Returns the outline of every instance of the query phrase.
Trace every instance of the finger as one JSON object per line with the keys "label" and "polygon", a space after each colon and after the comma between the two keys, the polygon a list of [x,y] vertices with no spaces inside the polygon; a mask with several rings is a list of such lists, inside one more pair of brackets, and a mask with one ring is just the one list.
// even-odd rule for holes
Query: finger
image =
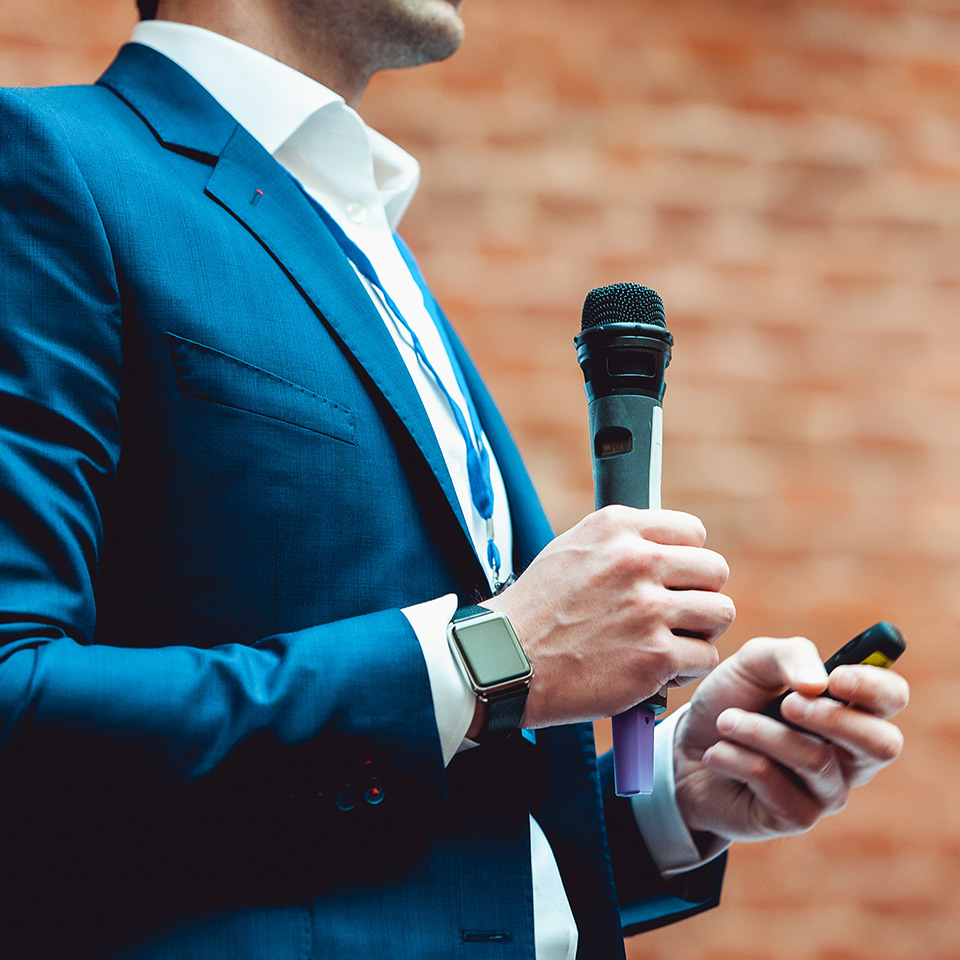
{"label": "finger", "polygon": [[[792,694],[783,701],[782,710],[784,718],[821,738],[828,743],[841,747],[850,755],[850,762],[869,777],[899,757],[903,747],[903,734],[897,726],[887,720],[829,698],[808,699],[798,694]],[[865,779],[861,774],[858,781]]]}
{"label": "finger", "polygon": [[878,717],[889,719],[903,710],[909,702],[909,686],[905,678],[891,670],[868,665],[840,666],[830,674],[828,690],[831,695]]}
{"label": "finger", "polygon": [[782,638],[759,637],[748,641],[724,662],[722,679],[718,674],[717,681],[723,683],[725,705],[741,707],[748,710],[760,711],[779,694],[791,687],[812,695],[820,694],[827,686],[827,676],[816,648],[808,639],[800,637]]}
{"label": "finger", "polygon": [[[714,772],[730,778],[744,785],[753,797],[753,818],[757,825],[774,835],[802,832],[811,828],[826,812],[818,797],[799,786],[793,775],[784,767],[765,755],[733,742],[722,740],[713,746],[704,754],[703,763]],[[759,839],[752,830],[748,835],[750,839]]]}
{"label": "finger", "polygon": [[736,616],[736,609],[732,600],[727,596],[720,593],[689,590],[674,591],[669,594],[670,605],[666,617],[666,624],[676,636],[691,637],[713,643],[732,625]]}
{"label": "finger", "polygon": [[770,759],[789,771],[805,789],[827,809],[845,801],[848,790],[843,769],[834,746],[819,737],[794,730],[779,722],[758,714],[732,709],[718,716],[717,728],[720,735]]}
{"label": "finger", "polygon": [[712,642],[697,638],[689,638],[673,635],[671,639],[674,649],[674,661],[677,665],[676,671],[672,677],[664,678],[661,683],[671,687],[681,687],[705,677],[715,669],[719,661],[719,654]]}
{"label": "finger", "polygon": [[619,519],[621,511],[629,512],[629,517],[623,517],[622,521],[625,525],[633,528],[646,540],[664,545],[702,547],[706,540],[706,530],[701,520],[693,515],[679,511],[663,510],[639,510],[631,508],[613,506],[604,508],[604,511],[612,511]]}
{"label": "finger", "polygon": [[662,584],[673,590],[697,590],[720,591],[725,586],[730,574],[729,566],[723,556],[713,551],[703,548],[684,546],[664,546],[660,555]]}

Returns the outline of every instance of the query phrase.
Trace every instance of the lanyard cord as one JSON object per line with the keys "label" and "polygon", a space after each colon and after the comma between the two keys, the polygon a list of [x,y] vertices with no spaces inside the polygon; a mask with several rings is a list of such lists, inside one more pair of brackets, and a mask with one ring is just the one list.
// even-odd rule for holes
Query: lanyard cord
{"label": "lanyard cord", "polygon": [[494,539],[493,496],[489,455],[484,443],[478,414],[470,396],[461,368],[454,355],[439,315],[439,308],[430,292],[410,251],[398,236],[393,235],[399,251],[424,297],[424,304],[435,323],[466,404],[472,432],[463,411],[451,394],[428,357],[417,335],[382,284],[370,260],[357,244],[352,241],[325,208],[300,185],[302,191],[311,203],[347,258],[383,299],[391,315],[410,338],[410,344],[423,368],[427,371],[445,398],[465,443],[467,467],[471,499],[478,514],[486,522],[487,546],[487,561],[494,575],[495,588],[499,586],[501,558]]}

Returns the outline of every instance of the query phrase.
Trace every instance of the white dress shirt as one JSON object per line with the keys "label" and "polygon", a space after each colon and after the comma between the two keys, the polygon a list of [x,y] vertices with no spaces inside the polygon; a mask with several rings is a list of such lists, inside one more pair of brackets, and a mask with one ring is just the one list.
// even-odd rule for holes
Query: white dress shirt
{"label": "white dress shirt", "polygon": [[[465,403],[447,353],[418,286],[397,249],[392,235],[419,185],[419,166],[413,157],[369,127],[337,94],[306,76],[260,52],[202,28],[155,19],[137,24],[131,38],[166,55],[193,76],[278,162],[291,172],[369,258],[380,280],[412,329],[452,398],[465,410]],[[448,647],[445,628],[458,604],[455,596],[449,595],[403,610],[419,639],[426,661],[445,764],[460,750],[472,746],[465,738],[476,702]],[[416,356],[408,337],[375,289],[364,281],[398,348],[432,423],[479,558],[486,558],[487,526],[472,504],[467,476],[464,440],[445,397]],[[636,800],[634,807],[645,841],[664,873],[680,872],[704,862],[675,806],[671,744],[677,715],[658,725],[654,794]],[[577,932],[550,845],[538,824],[530,818],[537,960],[575,960]],[[491,453],[496,540],[502,560],[501,578],[511,573],[512,541],[509,506],[499,469]]]}

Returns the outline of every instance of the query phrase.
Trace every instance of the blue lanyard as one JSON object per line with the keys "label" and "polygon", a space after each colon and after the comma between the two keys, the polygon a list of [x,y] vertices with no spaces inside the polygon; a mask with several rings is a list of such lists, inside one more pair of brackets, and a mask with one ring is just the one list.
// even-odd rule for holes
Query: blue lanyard
{"label": "blue lanyard", "polygon": [[394,236],[399,251],[423,295],[425,306],[434,320],[466,404],[470,425],[460,406],[452,396],[428,357],[419,339],[381,282],[370,260],[326,210],[301,186],[303,191],[346,256],[358,271],[381,295],[392,316],[409,336],[411,345],[421,365],[429,374],[445,398],[465,443],[469,484],[472,502],[480,517],[486,522],[487,544],[487,561],[493,573],[495,587],[499,587],[500,555],[494,539],[493,508],[494,498],[489,455],[484,442],[478,414],[472,400],[461,368],[452,350],[439,309],[410,251],[398,236]]}

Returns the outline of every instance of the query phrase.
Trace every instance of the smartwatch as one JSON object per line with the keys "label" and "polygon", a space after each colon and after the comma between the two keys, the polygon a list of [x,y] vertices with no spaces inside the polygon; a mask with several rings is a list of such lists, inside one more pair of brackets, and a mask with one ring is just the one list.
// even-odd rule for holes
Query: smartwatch
{"label": "smartwatch", "polygon": [[448,642],[467,681],[478,698],[487,705],[486,721],[481,735],[520,729],[533,672],[531,664],[522,647],[507,616],[478,605],[458,609],[447,628]]}

